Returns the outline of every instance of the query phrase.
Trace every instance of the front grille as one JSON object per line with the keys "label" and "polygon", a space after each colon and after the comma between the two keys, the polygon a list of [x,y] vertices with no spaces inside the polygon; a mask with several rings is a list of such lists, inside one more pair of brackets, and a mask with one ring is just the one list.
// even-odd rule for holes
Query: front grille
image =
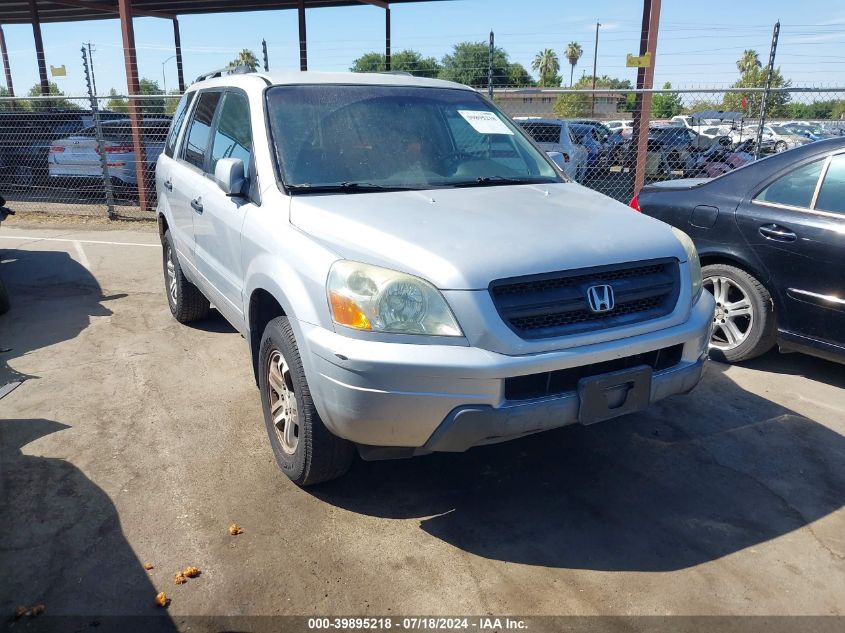
{"label": "front grille", "polygon": [[631,368],[642,365],[650,366],[654,371],[666,370],[680,363],[683,350],[683,343],[670,347],[590,365],[509,378],[505,379],[505,399],[510,400],[524,400],[562,394],[576,391],[579,381],[583,378]]}
{"label": "front grille", "polygon": [[[533,339],[562,336],[635,323],[665,316],[674,309],[679,293],[679,265],[676,259],[664,259],[507,279],[492,282],[490,289],[494,304],[505,323],[522,338]],[[615,299],[614,309],[606,312],[593,312],[588,305],[587,292],[592,285],[611,285]]]}

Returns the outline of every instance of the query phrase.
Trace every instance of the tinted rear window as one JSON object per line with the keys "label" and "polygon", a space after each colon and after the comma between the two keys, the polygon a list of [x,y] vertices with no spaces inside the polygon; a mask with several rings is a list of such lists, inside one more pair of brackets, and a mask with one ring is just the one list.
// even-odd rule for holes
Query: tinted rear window
{"label": "tinted rear window", "polygon": [[535,142],[542,143],[560,143],[561,135],[561,125],[541,123],[519,122],[519,124],[532,138]]}

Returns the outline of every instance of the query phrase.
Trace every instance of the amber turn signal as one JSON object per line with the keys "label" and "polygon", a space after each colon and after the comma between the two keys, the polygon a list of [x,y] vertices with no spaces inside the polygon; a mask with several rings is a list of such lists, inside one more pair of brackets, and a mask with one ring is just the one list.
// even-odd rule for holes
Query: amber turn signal
{"label": "amber turn signal", "polygon": [[357,304],[351,299],[335,291],[330,291],[330,302],[334,321],[339,324],[362,330],[371,330],[372,327],[368,318]]}

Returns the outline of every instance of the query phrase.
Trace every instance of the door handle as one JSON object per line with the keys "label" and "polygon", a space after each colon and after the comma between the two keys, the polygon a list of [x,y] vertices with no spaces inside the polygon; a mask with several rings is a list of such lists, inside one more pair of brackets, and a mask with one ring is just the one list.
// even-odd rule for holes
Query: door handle
{"label": "door handle", "polygon": [[190,204],[191,206],[197,213],[202,214],[203,210],[203,206],[199,199],[193,199]]}
{"label": "door handle", "polygon": [[173,189],[172,180],[168,178],[168,179],[165,180],[163,184],[166,189],[170,191],[174,190]]}
{"label": "door handle", "polygon": [[758,227],[759,232],[764,238],[777,241],[786,242],[793,242],[797,240],[797,235],[792,231],[782,226],[775,224],[769,224]]}

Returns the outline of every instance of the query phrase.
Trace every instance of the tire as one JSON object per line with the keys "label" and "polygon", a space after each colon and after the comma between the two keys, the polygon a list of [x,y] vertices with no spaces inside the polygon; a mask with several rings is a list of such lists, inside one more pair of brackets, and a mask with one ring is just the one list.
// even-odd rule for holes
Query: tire
{"label": "tire", "polygon": [[206,318],[210,310],[210,303],[198,288],[186,279],[180,266],[170,231],[167,229],[162,242],[163,270],[166,295],[171,313],[177,321],[184,324]]}
{"label": "tire", "polygon": [[783,141],[777,141],[774,146],[774,149],[775,153],[779,153],[783,152],[787,150],[787,144]]}
{"label": "tire", "polygon": [[732,363],[745,361],[763,354],[774,346],[777,334],[774,307],[770,293],[757,279],[742,269],[724,264],[714,264],[702,267],[702,274],[705,288],[713,294],[717,302],[713,331],[710,344],[710,357],[718,361]]}
{"label": "tire", "polygon": [[0,279],[0,315],[4,314],[9,311],[10,307],[10,302],[8,292],[6,287],[2,279]]}
{"label": "tire", "polygon": [[[299,486],[306,487],[338,478],[349,470],[356,451],[351,443],[332,434],[323,424],[312,399],[291,325],[287,317],[278,317],[269,322],[265,329],[259,350],[259,385],[265,422],[271,446],[278,465],[287,477]],[[274,413],[278,424],[274,420]]]}

